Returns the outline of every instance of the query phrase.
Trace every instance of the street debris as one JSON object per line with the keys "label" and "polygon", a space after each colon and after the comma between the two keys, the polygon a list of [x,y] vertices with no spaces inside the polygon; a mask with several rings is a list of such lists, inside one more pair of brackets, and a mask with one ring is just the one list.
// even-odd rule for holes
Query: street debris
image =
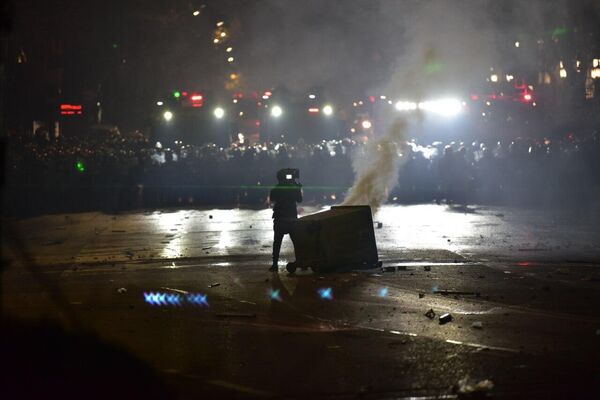
{"label": "street debris", "polygon": [[396,272],[396,267],[394,266],[384,266],[383,268],[382,266],[382,271],[385,272]]}
{"label": "street debris", "polygon": [[494,385],[492,381],[487,379],[476,382],[472,381],[467,375],[466,377],[458,381],[453,390],[460,395],[466,395],[471,394],[478,393],[482,394],[489,391],[493,389]]}
{"label": "street debris", "polygon": [[424,315],[430,319],[434,319],[436,315],[436,314],[433,309],[429,309]]}
{"label": "street debris", "polygon": [[211,284],[210,283],[209,288],[217,287],[220,286],[220,283],[216,282]]}
{"label": "street debris", "polygon": [[423,293],[419,293],[418,295],[420,299],[425,297],[425,294]]}
{"label": "street debris", "polygon": [[122,294],[127,292],[127,289],[123,287],[120,288],[118,288],[117,291],[119,294]]}
{"label": "street debris", "polygon": [[424,266],[424,271],[431,271],[431,266]]}
{"label": "street debris", "polygon": [[214,217],[211,215],[209,215],[209,219],[212,219]]}
{"label": "street debris", "polygon": [[377,222],[377,229],[381,229],[383,225],[383,223],[381,222]]}
{"label": "street debris", "polygon": [[445,313],[439,317],[439,324],[441,325],[445,324],[453,320],[451,313]]}
{"label": "street debris", "polygon": [[472,328],[477,329],[482,329],[483,327],[483,325],[481,321],[476,321],[471,324],[471,326]]}
{"label": "street debris", "polygon": [[167,287],[160,287],[161,289],[170,291],[183,294],[189,294],[189,292],[184,290],[171,288]]}
{"label": "street debris", "polygon": [[454,295],[473,296],[480,297],[481,293],[480,292],[462,291],[442,290],[434,289],[432,292],[435,294],[440,294],[445,296],[448,295]]}

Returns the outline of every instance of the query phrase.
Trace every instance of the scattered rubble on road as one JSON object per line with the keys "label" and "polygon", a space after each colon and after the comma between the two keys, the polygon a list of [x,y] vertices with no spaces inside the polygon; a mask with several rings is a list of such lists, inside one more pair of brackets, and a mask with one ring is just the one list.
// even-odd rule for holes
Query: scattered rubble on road
{"label": "scattered rubble on road", "polygon": [[476,383],[469,378],[467,375],[466,377],[458,381],[453,390],[460,395],[479,393],[484,394],[482,393],[487,392],[493,389],[494,385],[492,381],[488,379],[482,380]]}
{"label": "scattered rubble on road", "polygon": [[439,320],[439,324],[442,325],[452,321],[452,316],[450,313],[446,313],[442,315],[440,315]]}
{"label": "scattered rubble on road", "polygon": [[461,296],[459,295],[468,296],[473,296],[480,297],[482,293],[478,292],[464,291],[441,290],[435,289],[432,291],[434,294],[438,294],[446,296],[447,295],[452,295]]}
{"label": "scattered rubble on road", "polygon": [[436,314],[433,309],[429,309],[424,315],[430,319],[434,319],[436,315]]}
{"label": "scattered rubble on road", "polygon": [[471,326],[472,328],[477,329],[482,329],[483,327],[483,325],[481,321],[476,321],[471,324]]}
{"label": "scattered rubble on road", "polygon": [[211,288],[220,286],[220,283],[216,282],[211,284],[207,287]]}

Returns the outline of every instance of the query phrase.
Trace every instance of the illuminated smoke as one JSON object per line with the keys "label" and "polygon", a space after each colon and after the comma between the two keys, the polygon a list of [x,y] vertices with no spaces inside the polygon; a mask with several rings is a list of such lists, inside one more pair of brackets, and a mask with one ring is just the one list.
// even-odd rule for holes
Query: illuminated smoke
{"label": "illuminated smoke", "polygon": [[355,181],[342,205],[370,205],[373,215],[385,201],[389,191],[397,184],[398,172],[402,159],[399,152],[404,139],[404,133],[406,125],[404,120],[398,119],[389,130],[387,134],[379,139],[368,143],[365,154],[355,157],[353,164],[356,175]]}

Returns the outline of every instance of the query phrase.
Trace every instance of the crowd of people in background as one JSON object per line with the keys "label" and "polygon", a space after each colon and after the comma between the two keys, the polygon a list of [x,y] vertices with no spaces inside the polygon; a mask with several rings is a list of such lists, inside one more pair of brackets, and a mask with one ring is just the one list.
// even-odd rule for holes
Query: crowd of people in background
{"label": "crowd of people in background", "polygon": [[[250,145],[236,144],[223,148],[213,144],[193,145],[177,143],[169,148],[136,132],[128,135],[117,134],[92,137],[62,137],[57,140],[28,136],[14,136],[9,142],[5,172],[4,211],[10,213],[37,213],[94,210],[115,211],[144,208],[212,206],[240,206],[261,207],[267,204],[269,189],[276,183],[275,172],[287,167],[300,168],[305,202],[317,204],[338,204],[354,181],[353,161],[367,158],[366,144],[349,139],[326,141],[316,144],[263,143]],[[402,203],[430,202],[434,201],[459,204],[547,204],[567,201],[590,202],[600,197],[600,157],[600,137],[595,133],[581,137],[570,135],[559,141],[520,139],[502,140],[491,143],[436,142],[428,144],[413,141],[399,145],[398,183],[389,187],[388,201]]]}

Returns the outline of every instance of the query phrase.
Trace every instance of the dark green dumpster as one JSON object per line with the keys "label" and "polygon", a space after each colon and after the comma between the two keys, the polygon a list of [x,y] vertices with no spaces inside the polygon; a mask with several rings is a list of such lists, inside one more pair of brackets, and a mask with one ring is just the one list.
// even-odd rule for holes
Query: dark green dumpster
{"label": "dark green dumpster", "polygon": [[324,272],[337,270],[360,269],[367,269],[381,266],[378,257],[371,211],[370,206],[334,206],[329,210],[305,216],[298,220],[294,237],[294,244],[296,261],[287,265],[288,272],[294,272],[298,268],[310,268],[316,272]]}

